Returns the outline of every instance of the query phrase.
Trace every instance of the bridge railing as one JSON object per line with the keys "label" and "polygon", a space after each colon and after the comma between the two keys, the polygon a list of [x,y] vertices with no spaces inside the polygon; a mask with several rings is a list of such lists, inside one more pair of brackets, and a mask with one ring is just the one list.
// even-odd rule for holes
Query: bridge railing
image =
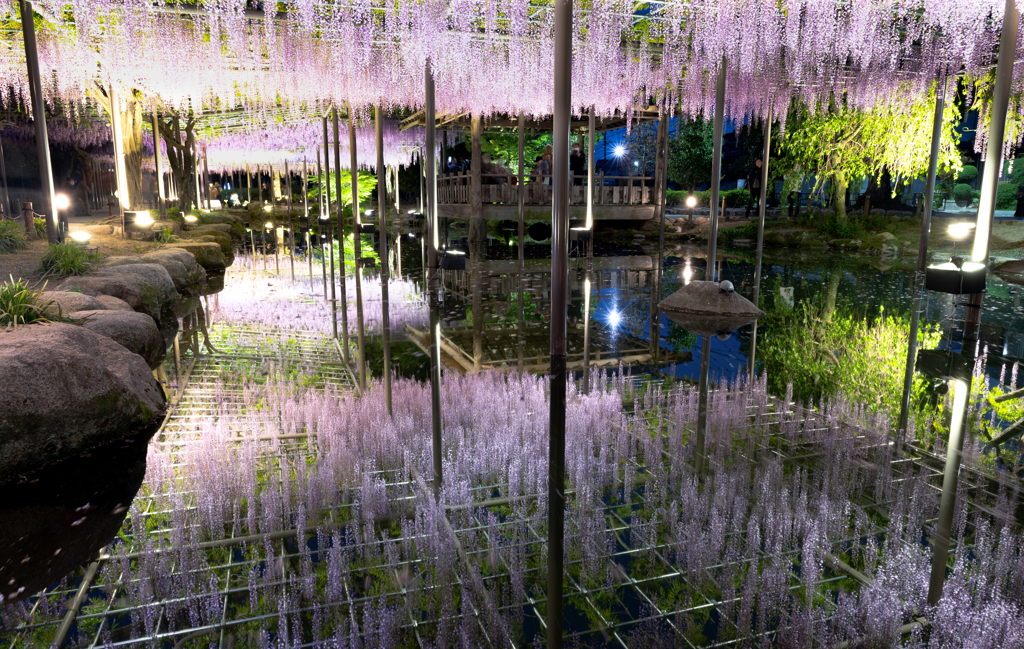
{"label": "bridge railing", "polygon": [[[518,176],[510,173],[505,174],[483,173],[481,177],[481,203],[486,204],[518,204],[520,191],[525,191],[525,205],[549,205],[551,201],[551,174],[531,174],[526,176],[527,184],[521,188],[518,184]],[[594,205],[647,205],[653,202],[653,177],[636,175],[616,176],[597,174],[595,178],[594,195]],[[458,172],[438,177],[438,204],[470,204],[471,172]],[[571,185],[570,205],[585,205],[587,196],[586,176],[570,175]]]}

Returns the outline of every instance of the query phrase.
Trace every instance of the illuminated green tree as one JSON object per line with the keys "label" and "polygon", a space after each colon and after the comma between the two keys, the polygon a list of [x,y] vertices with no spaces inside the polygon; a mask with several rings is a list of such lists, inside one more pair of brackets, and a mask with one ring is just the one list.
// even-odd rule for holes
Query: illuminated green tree
{"label": "illuminated green tree", "polygon": [[[846,220],[845,198],[848,185],[867,176],[879,177],[887,170],[896,185],[913,179],[928,171],[935,96],[933,89],[927,98],[907,106],[895,100],[879,104],[871,110],[860,110],[848,106],[842,97],[834,97],[829,104],[812,111],[805,106],[799,106],[789,112],[785,132],[779,136],[779,170],[800,169],[816,176],[815,192],[821,190],[828,180],[838,219]],[[954,101],[945,104],[939,160],[939,171],[960,169],[961,163],[953,130],[961,115]]]}

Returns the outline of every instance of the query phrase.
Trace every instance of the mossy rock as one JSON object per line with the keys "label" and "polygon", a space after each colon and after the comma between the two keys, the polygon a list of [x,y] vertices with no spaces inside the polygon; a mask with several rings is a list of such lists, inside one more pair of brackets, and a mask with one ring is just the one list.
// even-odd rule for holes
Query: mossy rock
{"label": "mossy rock", "polygon": [[226,233],[214,230],[190,230],[182,233],[182,238],[193,239],[211,240],[217,242],[221,248],[222,254],[227,255],[233,253],[233,247],[230,236]]}
{"label": "mossy rock", "polygon": [[168,244],[167,248],[180,248],[192,253],[199,265],[203,267],[206,271],[219,271],[223,270],[227,267],[228,263],[223,252],[222,248],[218,242],[214,241],[190,240],[191,241]]}

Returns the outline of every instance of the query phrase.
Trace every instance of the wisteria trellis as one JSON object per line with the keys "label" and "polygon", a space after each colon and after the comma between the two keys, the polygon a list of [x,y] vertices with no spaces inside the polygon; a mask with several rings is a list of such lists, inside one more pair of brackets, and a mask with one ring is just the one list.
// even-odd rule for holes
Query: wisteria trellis
{"label": "wisteria trellis", "polygon": [[[48,97],[77,102],[96,75],[143,89],[173,107],[233,108],[240,104],[255,112],[304,114],[333,105],[352,105],[365,112],[372,105],[419,107],[423,102],[423,66],[429,57],[435,72],[437,108],[443,113],[551,113],[552,22],[547,5],[529,0],[401,0],[397,2],[298,0],[284,4],[284,13],[274,14],[275,3],[264,3],[264,12],[247,11],[247,3],[226,0],[184,7],[123,0],[44,0],[38,4],[56,25],[41,32],[41,54]],[[919,97],[943,70],[977,74],[991,64],[1002,18],[1002,0],[672,0],[638,3],[627,0],[592,0],[575,4],[573,102],[577,111],[592,105],[600,115],[625,112],[650,97],[660,97],[687,113],[709,112],[716,68],[724,55],[730,71],[727,92],[730,114],[762,115],[770,104],[783,111],[790,97],[800,96],[810,105],[834,91],[845,91],[855,106]],[[27,96],[21,48],[14,47],[0,55],[0,80]],[[1023,72],[1016,70],[1015,89],[1020,90]]]}

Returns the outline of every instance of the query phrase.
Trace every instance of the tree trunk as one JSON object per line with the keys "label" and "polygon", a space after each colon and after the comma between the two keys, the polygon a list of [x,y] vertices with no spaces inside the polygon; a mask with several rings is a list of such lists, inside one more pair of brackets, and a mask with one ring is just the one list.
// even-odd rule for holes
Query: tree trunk
{"label": "tree trunk", "polygon": [[845,178],[835,177],[833,183],[833,188],[834,192],[836,217],[839,222],[843,223],[847,220],[846,197],[848,183]]}
{"label": "tree trunk", "polygon": [[129,92],[127,97],[123,97],[120,105],[122,109],[121,120],[123,139],[125,171],[128,189],[129,204],[133,210],[143,210],[145,195],[143,187],[142,165],[143,157],[142,130],[142,106],[134,92]]}
{"label": "tree trunk", "polygon": [[193,154],[193,146],[195,138],[194,128],[195,124],[194,118],[190,117],[185,120],[183,125],[178,116],[173,116],[168,123],[163,117],[158,121],[160,132],[167,144],[167,157],[168,165],[178,192],[177,201],[177,206],[183,216],[189,211],[194,201],[195,184],[191,178],[194,165]]}
{"label": "tree trunk", "polygon": [[835,312],[839,284],[842,276],[842,270],[836,269],[829,274],[827,291],[826,292],[823,319],[826,322],[830,322]]}

